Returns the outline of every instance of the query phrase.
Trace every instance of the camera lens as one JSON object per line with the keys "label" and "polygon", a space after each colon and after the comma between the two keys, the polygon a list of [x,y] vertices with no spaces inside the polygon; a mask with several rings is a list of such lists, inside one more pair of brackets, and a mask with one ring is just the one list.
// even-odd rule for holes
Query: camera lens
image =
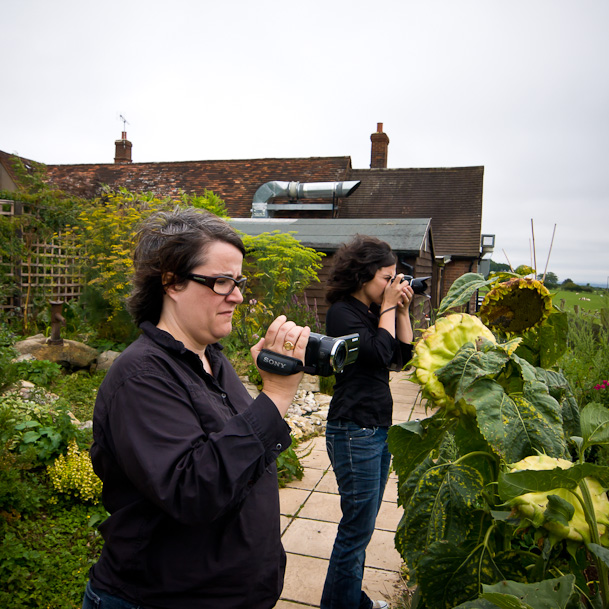
{"label": "camera lens", "polygon": [[339,341],[341,342],[337,342],[335,350],[333,350],[331,361],[331,365],[335,371],[340,371],[344,367],[347,356],[347,349],[346,345],[344,341]]}

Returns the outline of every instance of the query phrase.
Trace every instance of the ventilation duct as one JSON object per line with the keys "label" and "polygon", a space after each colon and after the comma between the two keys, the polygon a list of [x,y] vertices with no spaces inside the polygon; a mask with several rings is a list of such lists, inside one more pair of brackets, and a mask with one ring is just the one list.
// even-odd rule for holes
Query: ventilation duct
{"label": "ventilation duct", "polygon": [[300,209],[333,210],[334,204],[309,204],[301,205],[292,203],[275,205],[267,203],[271,199],[277,197],[286,197],[293,201],[304,199],[334,199],[351,195],[360,185],[360,181],[327,182],[311,183],[272,181],[261,185],[254,195],[251,211],[253,218],[269,218],[268,209]]}

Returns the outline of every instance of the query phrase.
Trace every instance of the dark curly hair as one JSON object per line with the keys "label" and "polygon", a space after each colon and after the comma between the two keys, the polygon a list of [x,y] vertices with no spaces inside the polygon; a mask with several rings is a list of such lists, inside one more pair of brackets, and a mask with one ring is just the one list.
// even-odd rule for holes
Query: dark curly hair
{"label": "dark curly hair", "polygon": [[160,318],[166,286],[182,284],[186,281],[185,276],[197,266],[206,262],[205,254],[209,245],[216,241],[222,241],[233,245],[245,256],[245,248],[241,239],[235,230],[226,222],[217,216],[209,212],[192,208],[186,209],[177,208],[170,212],[158,212],[149,217],[138,230],[134,259],[133,289],[127,303],[128,309],[138,327],[144,320],[157,324]]}
{"label": "dark curly hair", "polygon": [[333,257],[327,286],[326,300],[331,304],[344,299],[361,288],[363,284],[371,280],[375,275],[378,269],[396,264],[397,260],[389,244],[375,237],[357,234],[351,241],[341,246]]}

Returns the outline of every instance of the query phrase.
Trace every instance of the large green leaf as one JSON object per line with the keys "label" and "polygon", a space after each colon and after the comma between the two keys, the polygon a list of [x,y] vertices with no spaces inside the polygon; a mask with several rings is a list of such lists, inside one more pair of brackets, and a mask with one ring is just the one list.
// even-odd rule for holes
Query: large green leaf
{"label": "large green leaf", "polygon": [[508,354],[488,341],[483,344],[483,350],[479,350],[473,343],[467,343],[461,347],[454,357],[447,365],[436,371],[436,375],[445,388],[446,393],[452,397],[457,402],[462,398],[465,391],[477,380],[483,378],[493,377],[501,372],[510,358]]}
{"label": "large green leaf", "polygon": [[482,275],[475,273],[466,273],[453,282],[447,294],[443,299],[438,310],[438,316],[442,315],[452,308],[466,305],[476,291],[485,286],[493,284],[497,282],[496,278],[487,280]]}
{"label": "large green leaf", "polygon": [[411,421],[392,426],[388,433],[388,444],[389,450],[393,456],[393,466],[401,481],[406,480],[414,469],[433,451],[437,449],[447,431],[447,427],[444,413],[440,412],[422,421]]}
{"label": "large green leaf", "polygon": [[[502,609],[510,609],[520,607],[529,607],[533,609],[566,609],[568,603],[575,590],[575,575],[566,575],[555,579],[532,583],[523,583],[512,581],[503,581],[495,584],[483,586],[484,593],[479,596],[492,602]],[[509,596],[520,601],[522,605],[510,604]]]}
{"label": "large green leaf", "polygon": [[564,434],[566,438],[581,435],[580,416],[580,409],[570,387],[569,383],[564,375],[560,372],[541,368],[536,368],[538,379],[547,385],[550,395],[558,402],[561,407]]}
{"label": "large green leaf", "polygon": [[467,538],[474,526],[485,515],[475,510],[482,502],[483,481],[478,471],[465,464],[449,464],[434,465],[423,473],[408,503],[405,507],[404,515],[399,534],[401,538],[399,544],[402,556],[411,570],[415,568],[420,557],[430,544],[443,540],[462,542]]}
{"label": "large green leaf", "polygon": [[593,402],[587,405],[582,409],[580,418],[581,424],[581,431],[584,442],[584,449],[593,445],[605,445],[609,444],[609,410],[601,404]]}
{"label": "large green leaf", "polygon": [[523,339],[515,352],[534,366],[540,366],[544,368],[552,368],[565,352],[567,347],[568,317],[565,312],[552,312],[542,325],[527,332],[523,335]]}
{"label": "large green leaf", "polygon": [[[410,475],[406,480],[398,479],[398,503],[403,506],[407,506],[425,473],[437,465],[433,458],[428,457],[416,467],[412,471]],[[412,544],[408,547],[408,543],[412,541],[407,534],[407,528],[410,524],[404,512],[396,530],[395,539],[395,547],[402,557],[412,566],[418,553],[416,548],[413,552]],[[411,583],[416,583],[416,572],[412,569],[411,576]]]}
{"label": "large green leaf", "polygon": [[399,475],[398,480],[398,505],[406,506],[412,497],[420,480],[425,473],[426,472],[437,465],[436,461],[430,456],[428,456],[411,471],[409,476],[405,479]]}
{"label": "large green leaf", "polygon": [[461,543],[438,542],[431,545],[420,561],[418,582],[425,605],[431,609],[447,609],[455,607],[458,603],[473,602],[481,591],[481,584],[489,584],[513,577],[523,578],[526,574],[520,566],[513,553],[499,553],[494,556],[485,545],[479,544],[470,549],[467,544]]}
{"label": "large green leaf", "polygon": [[481,379],[472,385],[464,394],[464,399],[476,409],[478,424],[481,433],[494,451],[507,462],[516,462],[539,451],[555,457],[562,456],[565,451],[565,443],[562,428],[562,421],[558,405],[547,393],[528,391],[509,395],[499,383],[491,379]]}
{"label": "large green leaf", "polygon": [[475,412],[481,434],[496,453],[507,462],[515,462],[538,451],[554,456],[564,456],[566,449],[561,407],[552,396],[538,371],[525,360],[513,354],[509,354],[499,346],[486,342],[479,349],[470,343],[463,346],[448,364],[436,372],[447,393],[465,413]]}
{"label": "large green leaf", "polygon": [[571,503],[559,496],[553,494],[548,496],[548,503],[544,515],[545,522],[553,522],[563,526],[564,527],[569,527],[569,523],[575,512],[575,508]]}
{"label": "large green leaf", "polygon": [[588,477],[597,479],[603,487],[609,488],[609,467],[602,466],[589,463],[578,463],[567,469],[557,468],[550,470],[522,470],[500,473],[498,481],[498,491],[502,501],[509,501],[521,495],[532,492],[546,492],[561,488],[574,490],[581,480]]}
{"label": "large green leaf", "polygon": [[496,593],[487,593],[480,596],[482,599],[491,602],[493,606],[502,609],[535,609],[535,608],[512,595]]}
{"label": "large green leaf", "polygon": [[590,543],[586,545],[587,549],[595,555],[599,559],[609,568],[609,549],[594,543]]}

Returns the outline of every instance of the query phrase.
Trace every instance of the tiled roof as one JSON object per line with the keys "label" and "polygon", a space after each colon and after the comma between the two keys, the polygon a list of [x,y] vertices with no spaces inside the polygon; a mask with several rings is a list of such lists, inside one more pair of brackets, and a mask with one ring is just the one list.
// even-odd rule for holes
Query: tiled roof
{"label": "tiled roof", "polygon": [[4,169],[13,182],[17,183],[18,179],[15,171],[13,165],[15,159],[20,159],[27,170],[31,169],[34,165],[38,164],[31,160],[4,152],[0,150],[0,164]]}
{"label": "tiled roof", "polygon": [[318,157],[314,158],[234,160],[85,165],[47,165],[49,181],[67,192],[86,197],[94,197],[100,194],[101,186],[123,187],[135,192],[151,192],[159,196],[179,197],[181,191],[202,195],[206,189],[212,191],[225,201],[229,214],[234,217],[250,217],[253,195],[261,185],[270,181],[326,182],[343,180],[350,167],[350,157]]}
{"label": "tiled roof", "polygon": [[349,179],[362,181],[359,187],[349,198],[340,200],[338,216],[344,218],[432,218],[435,255],[447,255],[471,257],[479,257],[480,247],[484,166],[475,167],[411,169],[377,169],[363,170],[355,169],[350,172]]}
{"label": "tiled roof", "polygon": [[[67,192],[90,198],[99,195],[104,184],[114,188],[123,187],[136,192],[151,192],[159,196],[178,198],[181,192],[203,194],[205,190],[211,190],[225,201],[229,215],[234,218],[250,218],[253,195],[261,185],[271,181],[308,183],[358,180],[362,183],[350,197],[340,199],[334,216],[341,219],[388,218],[432,218],[435,254],[478,258],[480,250],[484,167],[401,169],[351,169],[351,157],[315,157],[311,158],[287,158],[118,164],[47,165],[49,181]],[[275,213],[275,217],[329,218],[333,213],[316,211],[296,212],[287,209]],[[278,199],[273,203],[286,203],[288,198]],[[11,156],[1,152],[0,161]]]}

